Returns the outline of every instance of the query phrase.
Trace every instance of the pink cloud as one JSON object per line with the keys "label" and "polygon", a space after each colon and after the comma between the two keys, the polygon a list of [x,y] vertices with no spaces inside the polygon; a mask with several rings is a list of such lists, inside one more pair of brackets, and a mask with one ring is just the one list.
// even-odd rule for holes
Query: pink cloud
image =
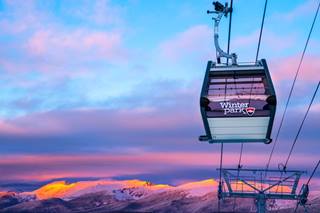
{"label": "pink cloud", "polygon": [[26,136],[31,135],[35,136],[44,135],[57,135],[68,132],[70,133],[70,130],[68,120],[65,120],[58,116],[56,117],[49,113],[40,113],[35,115],[29,115],[16,118],[10,120],[2,121],[0,128],[0,132],[5,135],[10,135],[16,133],[21,133],[16,135]]}
{"label": "pink cloud", "polygon": [[281,13],[277,13],[272,17],[277,20],[288,21],[292,21],[297,18],[300,17],[309,15],[314,12],[317,7],[318,2],[314,0],[306,0],[308,1],[304,1],[296,7],[290,11],[288,12]]}
{"label": "pink cloud", "polygon": [[16,135],[21,134],[26,132],[22,129],[16,126],[4,121],[0,120],[0,134],[5,134]]}
{"label": "pink cloud", "polygon": [[313,104],[313,105],[311,109],[311,113],[312,111],[315,112],[320,113],[320,103],[317,103]]}
{"label": "pink cloud", "polygon": [[36,32],[33,36],[28,42],[28,47],[30,52],[35,55],[39,55],[44,54],[47,50],[46,44],[46,40],[48,40],[49,36],[49,32],[47,31],[39,31],[41,32]]}
{"label": "pink cloud", "polygon": [[[213,29],[212,29],[205,25],[197,25],[190,28],[178,34],[172,38],[167,40],[160,44],[160,50],[161,55],[169,59],[174,60],[183,58],[187,58],[189,56],[199,56],[206,59],[210,57],[214,53],[213,34]],[[296,39],[297,41],[296,35],[286,36],[280,36],[272,32],[273,31],[264,30],[262,41],[266,48],[270,49],[272,51],[278,51],[285,50],[295,45]],[[252,46],[256,47],[257,43],[258,43],[259,31],[257,30],[251,33],[244,36],[238,36],[232,39],[231,44],[232,49],[248,48],[248,46]],[[207,45],[209,44],[213,46]]]}
{"label": "pink cloud", "polygon": [[213,29],[211,29],[205,25],[198,25],[190,28],[185,31],[178,34],[174,37],[160,44],[160,53],[165,57],[173,60],[178,59],[185,57],[189,55],[207,55],[212,52],[212,48],[207,44],[210,44],[212,40],[213,34]]}
{"label": "pink cloud", "polygon": [[119,25],[123,24],[122,14],[124,9],[123,7],[114,4],[109,0],[98,0],[94,1],[82,1],[81,4],[71,8],[64,8],[64,11],[68,14],[79,19],[89,21],[94,24],[101,25]]}
{"label": "pink cloud", "polygon": [[[3,4],[10,10],[10,15],[0,20],[0,26],[3,32],[11,34],[15,34],[35,29],[39,30],[48,28],[48,26],[55,22],[55,18],[52,13],[45,12],[37,7],[37,1],[31,0],[27,1],[11,0],[5,0]],[[102,25],[106,26],[107,25],[122,25],[124,21],[122,20],[122,16],[123,8],[119,6],[114,5],[108,0],[97,0],[93,2],[91,1],[82,1],[81,4],[78,4],[71,8],[66,6],[62,2],[61,7],[62,11],[68,15],[78,19],[88,21],[92,24]]]}
{"label": "pink cloud", "polygon": [[63,111],[55,111],[31,114],[24,116],[14,118],[9,120],[3,121],[0,130],[4,133],[10,133],[9,130],[15,128],[23,131],[23,135],[31,135],[35,136],[40,135],[47,135],[72,134],[78,132],[89,131],[100,132],[100,133],[108,131],[113,133],[119,131],[136,132],[154,131],[152,132],[163,131],[167,131],[169,132],[178,129],[196,125],[201,125],[200,115],[196,112],[191,112],[188,110],[173,111],[163,112],[158,109],[146,110],[120,110],[116,111],[112,110],[78,109],[79,110]]}
{"label": "pink cloud", "polygon": [[18,61],[9,57],[0,58],[0,65],[4,67],[5,71],[13,72],[34,71],[38,71],[66,77],[73,77],[78,73],[88,72],[90,68],[84,64],[89,61],[105,61],[108,63],[121,63],[126,62],[129,56],[128,50],[123,44],[122,31],[114,29],[124,29],[120,13],[122,12],[121,7],[112,5],[110,1],[106,0],[101,0],[93,2],[87,1],[70,8],[61,3],[62,12],[70,16],[86,22],[112,27],[112,29],[107,31],[101,30],[94,31],[91,27],[84,27],[70,28],[59,22],[60,18],[55,17],[55,13],[53,13],[39,9],[36,1],[26,1],[8,0],[3,3],[10,12],[0,20],[1,34],[10,35],[23,34],[23,40],[20,39],[13,44],[9,43],[5,48],[12,49],[21,52],[22,58]]}
{"label": "pink cloud", "polygon": [[[293,79],[294,76],[297,70],[298,65],[300,60],[301,55],[295,55],[290,57],[282,58],[278,58],[275,62],[275,60],[270,63],[270,69],[274,79],[277,81],[292,79]],[[320,56],[316,55],[305,55],[300,71],[298,78],[300,80],[310,82],[318,82],[319,78],[316,77],[319,76],[320,58]]]}
{"label": "pink cloud", "polygon": [[[191,168],[212,168],[213,172],[218,167],[220,154],[216,152],[141,152],[134,154],[130,153],[122,154],[104,154],[66,155],[17,155],[3,156],[0,160],[0,166],[6,175],[1,177],[3,179],[46,180],[51,178],[74,177],[112,177],[122,175],[132,175],[148,173],[155,173],[168,172],[181,169],[187,170]],[[259,165],[261,166],[261,162],[265,162],[267,156],[254,153],[247,153],[244,159],[244,163],[247,168]],[[238,153],[225,152],[223,163],[224,167],[235,167],[238,157]],[[315,156],[310,156],[298,155],[294,158],[302,165],[306,165],[314,162]],[[275,155],[273,159],[277,161],[281,159],[281,155]],[[174,177],[174,173],[171,175]]]}
{"label": "pink cloud", "polygon": [[[262,38],[262,45],[264,45],[266,49],[267,48],[274,51],[278,51],[286,49],[293,46],[294,45],[296,40],[296,36],[294,35],[289,36],[291,37],[285,36],[279,36],[279,35],[272,32],[273,31],[264,30]],[[231,42],[232,48],[236,49],[241,48],[248,48],[249,45],[255,45],[255,47],[258,43],[259,36],[260,30],[259,32],[258,30],[244,36],[239,36],[234,38]]]}
{"label": "pink cloud", "polygon": [[47,14],[46,14],[41,11],[36,9],[36,1],[32,0],[28,1],[10,0],[7,0],[2,3],[5,5],[6,9],[7,8],[11,11],[9,16],[4,16],[0,21],[0,26],[2,30],[2,33],[15,34],[21,33],[26,31],[41,26],[40,22],[43,21],[47,21]]}
{"label": "pink cloud", "polygon": [[97,57],[111,62],[116,61],[123,60],[128,56],[125,50],[122,46],[122,37],[120,32],[95,32],[86,30],[64,31],[53,29],[48,30],[40,30],[35,32],[27,42],[26,47],[27,51],[34,57],[46,58],[46,60],[60,62],[71,63],[71,58],[79,60],[96,60]]}

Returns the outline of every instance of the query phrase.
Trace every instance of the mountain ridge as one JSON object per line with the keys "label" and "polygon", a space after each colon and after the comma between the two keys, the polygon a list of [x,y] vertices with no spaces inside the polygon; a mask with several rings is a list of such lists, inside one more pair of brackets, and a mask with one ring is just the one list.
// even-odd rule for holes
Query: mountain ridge
{"label": "mountain ridge", "polygon": [[[213,212],[217,211],[217,194],[218,182],[213,179],[184,183],[177,186],[173,186],[164,184],[154,184],[148,181],[136,180],[113,180],[101,179],[103,180],[81,181],[70,183],[66,181],[55,181],[44,185],[35,190],[28,192],[0,192],[0,212]],[[222,202],[222,208],[226,211],[233,211],[234,205],[237,212],[254,212],[255,207],[253,199],[227,199]],[[295,206],[295,202],[287,202],[270,200],[267,205],[271,211],[276,209],[280,212],[287,212]],[[320,193],[315,197],[314,206],[320,207]]]}

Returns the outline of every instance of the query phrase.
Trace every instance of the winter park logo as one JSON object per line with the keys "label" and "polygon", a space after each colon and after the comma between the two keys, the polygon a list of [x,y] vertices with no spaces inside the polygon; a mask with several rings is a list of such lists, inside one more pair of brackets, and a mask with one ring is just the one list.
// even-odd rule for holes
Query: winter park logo
{"label": "winter park logo", "polygon": [[226,102],[220,102],[220,104],[222,108],[224,111],[224,115],[226,115],[230,113],[232,114],[239,113],[245,114],[251,116],[253,115],[255,111],[255,107],[249,107],[249,103],[242,103],[236,102],[238,103]]}

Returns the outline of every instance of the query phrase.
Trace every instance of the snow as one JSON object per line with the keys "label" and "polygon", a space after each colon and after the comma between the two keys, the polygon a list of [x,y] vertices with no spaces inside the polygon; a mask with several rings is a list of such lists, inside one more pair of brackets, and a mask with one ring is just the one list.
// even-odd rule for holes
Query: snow
{"label": "snow", "polygon": [[206,180],[197,182],[193,182],[177,186],[177,189],[185,191],[189,193],[188,197],[189,196],[193,196],[197,197],[198,196],[202,196],[206,194],[217,190],[218,184],[218,182],[213,179],[210,179]]}
{"label": "snow", "polygon": [[[82,195],[99,192],[103,192],[107,195],[111,195],[118,200],[138,200],[157,193],[172,191],[181,191],[187,194],[187,197],[200,197],[212,192],[216,192],[218,187],[218,182],[213,179],[206,180],[195,182],[190,182],[182,185],[174,186],[159,184],[153,184],[147,181],[135,180],[125,180],[123,181],[111,180],[81,181],[73,183],[69,183],[65,181],[60,181],[49,183],[34,191],[20,193],[15,196],[22,200],[33,200],[37,199],[42,200],[52,198],[60,198],[65,200],[69,200],[78,197]],[[290,202],[280,200],[276,202],[277,206],[293,206]],[[312,192],[309,198],[315,197]],[[5,193],[0,191],[0,196]],[[316,195],[320,194],[318,191]]]}
{"label": "snow", "polygon": [[[122,203],[143,203],[150,200],[154,201],[159,196],[159,203],[156,201],[149,208],[156,209],[166,205],[170,206],[173,200],[193,197],[188,205],[187,210],[191,212],[199,212],[204,208],[216,208],[212,205],[217,199],[216,194],[211,194],[217,192],[218,187],[218,183],[216,180],[212,179],[194,182],[190,182],[176,186],[158,184],[154,184],[146,181],[136,180],[127,180],[123,181],[111,180],[104,180],[88,181],[82,181],[71,183],[64,181],[56,181],[43,186],[36,190],[29,192],[16,193],[16,192],[0,192],[0,197],[7,195],[17,198],[21,202],[30,202],[32,204],[34,200],[43,200],[51,198],[60,198],[66,201],[87,194],[91,198],[95,198],[104,194],[109,196],[106,197],[101,201],[93,199],[94,208],[103,205],[109,205],[109,199],[116,199]],[[268,208],[274,210],[295,207],[296,201],[280,200],[268,200]],[[244,209],[255,209],[253,200],[248,199],[246,200],[236,199],[236,208],[242,211]],[[320,191],[312,190],[309,197],[310,203],[319,203],[319,199]],[[233,208],[229,204],[232,200],[225,203],[225,207],[230,210]],[[179,208],[184,205],[178,202],[177,204]],[[100,192],[97,194],[92,194],[92,193]],[[164,194],[157,194],[164,192]],[[89,197],[83,197],[86,199]]]}
{"label": "snow", "polygon": [[50,183],[32,192],[28,192],[20,193],[20,197],[22,197],[25,199],[34,199],[34,197],[40,200],[51,198],[59,198],[67,200],[86,194],[98,192],[103,192],[110,195],[114,195],[116,199],[121,200],[136,199],[140,199],[144,197],[148,196],[152,194],[164,192],[170,190],[179,190],[187,192],[189,195],[187,196],[201,196],[206,194],[215,190],[217,186],[217,182],[212,179],[202,181],[189,183],[174,187],[169,185],[159,184],[153,184],[149,182],[145,181],[137,180],[127,180],[123,181],[111,180],[83,181],[73,183],[69,183],[65,181],[58,181]]}
{"label": "snow", "polygon": [[67,200],[86,194],[91,193],[99,192],[103,192],[107,194],[114,195],[116,199],[122,200],[131,199],[138,199],[153,193],[157,193],[172,188],[168,185],[155,185],[151,183],[146,181],[134,180],[121,181],[109,180],[98,180],[96,181],[81,181],[74,183],[68,183],[65,181],[59,181],[50,183],[32,192],[22,193],[25,195],[30,195],[34,194],[38,199],[59,198]]}
{"label": "snow", "polygon": [[2,191],[1,191],[0,192],[0,197],[7,196],[13,196],[17,193],[14,192]]}

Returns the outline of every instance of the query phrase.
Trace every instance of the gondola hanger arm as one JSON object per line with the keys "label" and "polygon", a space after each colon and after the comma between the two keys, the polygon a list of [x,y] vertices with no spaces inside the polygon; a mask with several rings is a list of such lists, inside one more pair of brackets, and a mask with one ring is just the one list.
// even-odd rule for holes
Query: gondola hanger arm
{"label": "gondola hanger arm", "polygon": [[232,63],[232,65],[237,65],[237,56],[235,53],[229,54],[222,50],[219,44],[219,24],[221,20],[222,16],[228,17],[226,16],[233,11],[232,10],[228,5],[227,3],[224,5],[223,6],[220,2],[216,1],[217,2],[213,2],[214,8],[216,10],[212,11],[207,11],[208,14],[217,14],[217,16],[215,17],[213,17],[214,23],[214,42],[217,53],[217,63],[221,63],[221,57],[228,58],[226,59],[231,59]]}

